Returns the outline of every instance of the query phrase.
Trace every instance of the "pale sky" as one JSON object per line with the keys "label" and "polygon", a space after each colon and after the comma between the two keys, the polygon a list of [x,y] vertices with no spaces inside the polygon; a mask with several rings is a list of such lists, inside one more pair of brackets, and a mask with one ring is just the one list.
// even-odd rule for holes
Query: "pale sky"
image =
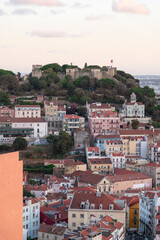
{"label": "pale sky", "polygon": [[30,73],[32,68],[32,64],[46,64],[56,62],[60,64],[68,64],[72,63],[83,68],[85,61],[89,65],[94,64],[102,66],[106,65],[110,65],[110,60],[113,59],[113,65],[120,69],[135,75],[138,74],[151,74],[160,75],[160,0],[74,0],[0,0],[0,68],[8,69],[15,72]]}

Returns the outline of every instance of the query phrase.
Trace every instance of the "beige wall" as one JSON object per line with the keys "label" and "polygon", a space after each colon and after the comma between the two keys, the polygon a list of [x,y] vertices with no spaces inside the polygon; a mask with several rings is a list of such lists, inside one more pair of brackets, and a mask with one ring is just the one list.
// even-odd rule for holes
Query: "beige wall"
{"label": "beige wall", "polygon": [[136,141],[131,141],[128,139],[123,139],[123,154],[126,155],[136,155]]}
{"label": "beige wall", "polygon": [[1,196],[0,201],[0,239],[5,240],[22,240],[23,238],[23,217],[22,219],[23,213],[23,162],[19,160],[19,152],[13,152],[11,153],[5,154],[1,154],[0,157],[0,192]]}
{"label": "beige wall", "polygon": [[[121,193],[123,191],[124,193],[124,190],[131,189],[136,189],[136,187],[138,190],[138,184],[140,186],[142,185],[140,184],[144,184],[144,185],[143,189],[144,187],[151,188],[152,188],[152,178],[148,178],[148,179],[130,180],[126,181],[115,182],[113,185],[113,192],[111,193]],[[139,188],[143,188],[142,187],[139,187]],[[135,186],[137,185],[137,187]]]}
{"label": "beige wall", "polygon": [[73,165],[67,166],[69,165],[65,166],[65,172],[68,174],[74,173],[74,172],[79,170],[82,171],[86,171],[87,167],[86,168],[86,164],[82,164],[78,165]]}
{"label": "beige wall", "polygon": [[57,237],[57,240],[61,240],[64,239],[64,235],[59,236],[54,234],[46,233],[38,232],[38,240],[45,240],[47,239],[51,240],[55,240],[55,237]]}
{"label": "beige wall", "polygon": [[153,186],[154,187],[160,186],[160,167],[155,168],[157,167],[145,166],[141,166],[141,173],[146,174],[146,175],[151,177],[152,178]]}
{"label": "beige wall", "polygon": [[[90,220],[91,215],[95,215],[97,219],[103,216],[110,215],[114,218],[121,222],[125,224],[125,210],[106,210],[88,209],[69,209],[68,214],[68,225],[69,229],[73,230],[79,228],[77,227],[81,225],[81,223],[85,224],[89,222]],[[74,226],[73,228],[72,224],[74,221],[76,224],[75,228]],[[76,217],[72,217],[72,214],[76,214]],[[81,218],[81,214],[84,214],[84,218]]]}
{"label": "beige wall", "polygon": [[91,164],[91,163],[88,158],[88,168],[92,171],[102,172],[106,171],[110,171],[111,173],[112,169],[112,163],[108,164],[107,163],[101,164],[95,164],[97,163]]}
{"label": "beige wall", "polygon": [[38,107],[32,107],[28,105],[28,107],[15,107],[15,117],[18,118],[28,118],[26,117],[32,118],[41,117],[41,108],[37,106]]}

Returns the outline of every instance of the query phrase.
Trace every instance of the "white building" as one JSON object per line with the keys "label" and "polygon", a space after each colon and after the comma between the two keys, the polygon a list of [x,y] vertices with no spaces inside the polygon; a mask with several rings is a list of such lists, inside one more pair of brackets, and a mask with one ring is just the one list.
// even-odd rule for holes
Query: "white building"
{"label": "white building", "polygon": [[111,153],[110,158],[111,156],[112,168],[114,171],[114,168],[119,168],[121,169],[125,168],[126,159],[124,154],[122,153]]}
{"label": "white building", "polygon": [[88,104],[88,102],[86,103],[87,115],[89,116],[91,112],[104,111],[115,111],[115,107],[111,106],[107,103],[95,102],[97,103]]}
{"label": "white building", "polygon": [[41,109],[40,105],[16,105],[15,108],[15,118],[40,118],[41,116]]}
{"label": "white building", "polygon": [[160,237],[160,191],[151,191],[149,192],[144,192],[140,193],[139,210],[139,232],[150,239],[159,239]]}
{"label": "white building", "polygon": [[121,116],[124,117],[139,117],[144,118],[145,114],[145,105],[141,102],[136,102],[136,96],[133,92],[130,97],[130,102],[125,102],[122,107],[122,112]]}
{"label": "white building", "polygon": [[160,142],[156,142],[156,143],[151,144],[149,151],[149,159],[154,162],[156,162],[160,161]]}
{"label": "white building", "polygon": [[63,124],[63,131],[65,131],[70,134],[76,129],[80,129],[84,130],[84,127],[85,121],[84,117],[79,116],[75,115],[64,115]]}
{"label": "white building", "polygon": [[46,120],[43,118],[17,118],[5,117],[1,117],[0,120],[0,126],[4,128],[6,128],[6,133],[3,133],[2,138],[6,136],[4,135],[7,134],[10,138],[11,131],[12,129],[12,136],[14,133],[13,129],[15,131],[19,129],[19,131],[21,134],[26,131],[28,130],[29,131],[30,129],[30,137],[35,138],[42,138],[48,135],[48,126]]}
{"label": "white building", "polygon": [[37,202],[34,198],[28,199],[30,198],[26,199],[23,208],[23,229],[27,230],[27,236],[33,239],[38,237],[38,230],[40,226],[40,202]]}

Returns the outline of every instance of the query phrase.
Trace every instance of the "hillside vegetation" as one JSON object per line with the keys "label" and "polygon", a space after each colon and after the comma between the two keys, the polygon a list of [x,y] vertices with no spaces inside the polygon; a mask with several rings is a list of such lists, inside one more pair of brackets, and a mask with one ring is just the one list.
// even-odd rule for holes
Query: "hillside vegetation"
{"label": "hillside vegetation", "polygon": [[[157,122],[157,117],[156,110],[158,114],[160,109],[155,109],[156,105],[156,102],[154,90],[148,87],[141,88],[139,84],[139,80],[134,78],[133,76],[123,71],[117,71],[117,74],[112,78],[106,78],[99,80],[92,78],[92,79],[87,76],[80,77],[75,80],[74,81],[70,75],[64,75],[64,77],[61,81],[57,73],[66,73],[66,69],[70,67],[74,68],[79,66],[72,66],[65,64],[61,66],[55,62],[50,64],[44,65],[41,69],[43,73],[42,77],[39,79],[30,75],[27,82],[20,85],[17,81],[16,77],[11,74],[4,75],[0,76],[0,87],[7,93],[17,94],[23,96],[27,94],[41,94],[49,96],[62,96],[66,101],[75,102],[78,104],[83,105],[88,101],[89,103],[97,101],[113,103],[119,106],[124,103],[125,99],[129,100],[131,92],[134,92],[137,96],[137,100],[143,102],[146,107],[146,113],[151,115],[153,112]],[[101,67],[96,65],[92,65],[85,68],[85,70],[97,67],[105,71],[106,67]]]}

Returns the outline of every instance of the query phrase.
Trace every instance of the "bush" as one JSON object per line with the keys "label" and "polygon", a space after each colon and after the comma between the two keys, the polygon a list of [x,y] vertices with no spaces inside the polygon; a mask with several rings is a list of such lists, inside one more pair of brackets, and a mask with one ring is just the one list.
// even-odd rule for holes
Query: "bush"
{"label": "bush", "polygon": [[25,139],[21,137],[17,137],[14,141],[12,145],[12,146],[14,149],[15,150],[25,150],[27,147],[27,143],[26,139]]}

